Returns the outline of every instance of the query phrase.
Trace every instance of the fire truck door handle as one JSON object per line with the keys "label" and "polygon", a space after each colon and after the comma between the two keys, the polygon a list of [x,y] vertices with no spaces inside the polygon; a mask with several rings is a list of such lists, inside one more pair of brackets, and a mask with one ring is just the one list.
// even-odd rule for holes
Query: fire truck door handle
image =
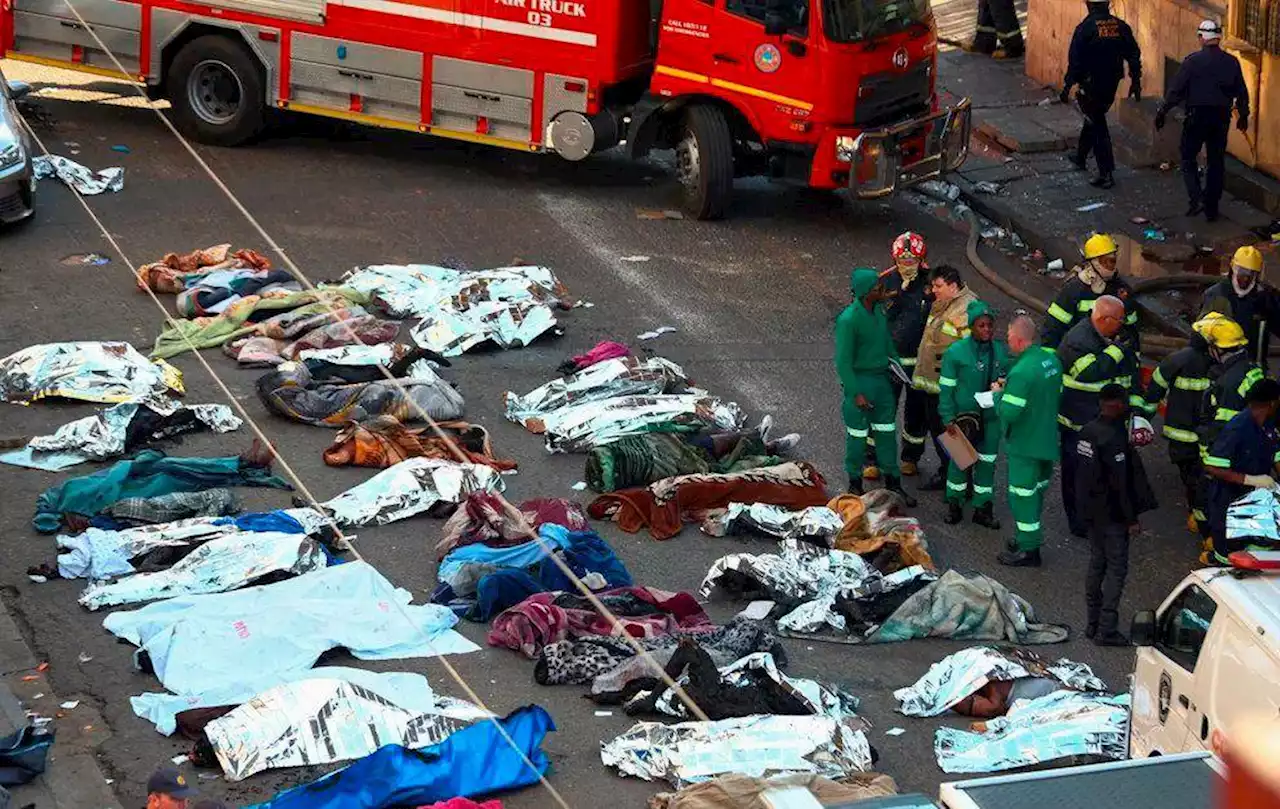
{"label": "fire truck door handle", "polygon": [[713,59],[718,62],[723,62],[733,64],[738,64],[740,60],[730,55],[721,53],[713,54]]}
{"label": "fire truck door handle", "polygon": [[1184,708],[1189,708],[1190,704],[1189,699],[1186,695],[1179,695],[1178,698],[1179,704]]}
{"label": "fire truck door handle", "polygon": [[375,77],[371,74],[367,74],[351,71],[339,69],[338,71],[338,75],[348,78],[356,79],[364,81],[374,81]]}
{"label": "fire truck door handle", "polygon": [[802,57],[806,55],[807,51],[806,45],[802,42],[795,40],[788,40],[787,45],[788,50],[793,56]]}
{"label": "fire truck door handle", "polygon": [[69,28],[73,29],[80,30],[84,27],[79,23],[70,21],[60,20],[60,26]]}

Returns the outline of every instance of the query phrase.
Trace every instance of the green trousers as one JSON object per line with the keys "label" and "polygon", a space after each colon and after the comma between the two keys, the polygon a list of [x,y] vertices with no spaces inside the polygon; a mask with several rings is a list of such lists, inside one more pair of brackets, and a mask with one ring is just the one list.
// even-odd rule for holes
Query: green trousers
{"label": "green trousers", "polygon": [[1049,487],[1053,471],[1053,461],[1034,459],[1010,453],[1007,457],[1009,493],[1009,504],[1015,523],[1015,540],[1018,550],[1027,551],[1038,550],[1042,543],[1041,515],[1045,490]]}
{"label": "green trousers", "polygon": [[[844,390],[842,413],[846,431],[845,471],[850,478],[861,478],[868,438],[873,432],[876,438],[875,448],[878,465],[883,475],[893,477],[900,476],[897,454],[896,427],[897,406],[892,386],[887,372],[872,374],[858,374],[856,387],[852,390]],[[855,397],[859,392],[872,404],[869,410],[859,409],[855,403]]]}
{"label": "green trousers", "polygon": [[967,470],[960,470],[953,462],[948,465],[946,488],[946,500],[950,502],[963,503],[969,495],[971,489],[971,504],[976,507],[986,506],[993,501],[995,466],[999,444],[999,424],[987,424],[982,438],[975,446],[979,460]]}

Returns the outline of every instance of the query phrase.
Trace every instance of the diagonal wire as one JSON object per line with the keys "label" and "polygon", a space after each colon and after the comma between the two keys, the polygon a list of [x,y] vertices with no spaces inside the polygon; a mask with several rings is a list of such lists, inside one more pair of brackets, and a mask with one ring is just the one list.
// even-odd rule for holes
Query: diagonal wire
{"label": "diagonal wire", "polygon": [[[675,694],[695,718],[701,721],[710,721],[709,717],[643,646],[625,628],[621,621],[569,567],[539,535],[517,509],[499,493],[495,493],[508,516],[514,521],[520,532],[537,542],[546,555],[566,576],[599,614],[608,620],[615,634],[623,638]],[[266,243],[286,264],[294,275],[310,290],[319,291],[292,259],[194,148],[187,139],[134,81],[129,84],[190,155]],[[436,436],[444,441],[459,462],[468,464],[469,460],[457,445],[453,437],[440,428],[439,424],[410,396],[402,381],[394,377],[387,368],[378,365],[385,378],[397,387],[404,399],[417,413],[419,420],[425,421]],[[99,36],[95,29],[80,13],[73,0],[65,0],[67,6],[101,49],[106,53],[123,76],[130,76],[116,55]],[[325,296],[320,296],[320,302],[336,314],[336,309]],[[351,325],[344,320],[339,320],[350,335],[356,337]]]}
{"label": "diagonal wire", "polygon": [[[260,427],[192,342],[189,335],[183,334],[184,340],[200,363],[265,447],[269,450],[305,498],[318,513],[325,516],[341,543],[360,561],[367,562],[333,519],[326,513],[298,475],[273,445]],[[470,686],[443,654],[436,652],[424,629],[423,635],[437,660],[459,684],[470,699],[489,715],[489,721],[535,775],[562,809],[572,809],[563,797],[539,770],[510,735],[497,716]],[[74,195],[127,267],[134,266],[121,247],[78,190],[69,185]],[[178,324],[154,291],[142,284],[151,299],[160,310],[172,328]],[[404,605],[396,600],[395,605],[409,625],[418,626],[409,615]],[[44,143],[28,124],[27,129],[45,155],[51,155]],[[134,270],[135,279],[141,282],[141,276]]]}

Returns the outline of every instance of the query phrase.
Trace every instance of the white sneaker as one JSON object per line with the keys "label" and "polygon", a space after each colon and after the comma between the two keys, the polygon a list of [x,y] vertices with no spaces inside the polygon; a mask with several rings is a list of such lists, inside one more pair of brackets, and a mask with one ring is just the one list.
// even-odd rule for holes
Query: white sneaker
{"label": "white sneaker", "polygon": [[790,433],[770,443],[768,446],[770,453],[776,455],[787,455],[797,447],[801,439],[800,433]]}
{"label": "white sneaker", "polygon": [[767,441],[768,436],[773,424],[773,420],[771,415],[766,414],[762,418],[757,430],[762,441]]}

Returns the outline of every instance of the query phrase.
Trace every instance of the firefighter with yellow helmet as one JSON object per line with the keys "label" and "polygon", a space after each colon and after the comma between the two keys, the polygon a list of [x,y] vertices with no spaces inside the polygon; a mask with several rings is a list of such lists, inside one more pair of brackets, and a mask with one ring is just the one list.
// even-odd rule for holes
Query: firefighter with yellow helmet
{"label": "firefighter with yellow helmet", "polygon": [[1119,247],[1113,236],[1096,232],[1087,238],[1081,251],[1084,262],[1073,269],[1073,277],[1067,281],[1049,308],[1041,330],[1041,345],[1056,350],[1066,333],[1077,323],[1089,317],[1095,301],[1103,295],[1113,295],[1125,304],[1125,320],[1119,341],[1136,353],[1140,350],[1137,326],[1137,316],[1134,297],[1127,282],[1119,275],[1117,264]]}
{"label": "firefighter with yellow helmet", "polygon": [[1202,458],[1224,425],[1245,408],[1247,391],[1258,381],[1264,378],[1264,373],[1249,354],[1247,335],[1240,325],[1229,317],[1217,312],[1210,312],[1193,324],[1193,330],[1208,342],[1210,354],[1217,364],[1210,374],[1211,380],[1203,408],[1203,420],[1199,430]]}
{"label": "firefighter with yellow helmet", "polygon": [[1210,312],[1218,312],[1234,320],[1242,329],[1247,340],[1250,358],[1265,371],[1271,335],[1280,333],[1280,293],[1262,281],[1263,255],[1255,246],[1246,245],[1235,251],[1227,277],[1206,291],[1201,316]]}

